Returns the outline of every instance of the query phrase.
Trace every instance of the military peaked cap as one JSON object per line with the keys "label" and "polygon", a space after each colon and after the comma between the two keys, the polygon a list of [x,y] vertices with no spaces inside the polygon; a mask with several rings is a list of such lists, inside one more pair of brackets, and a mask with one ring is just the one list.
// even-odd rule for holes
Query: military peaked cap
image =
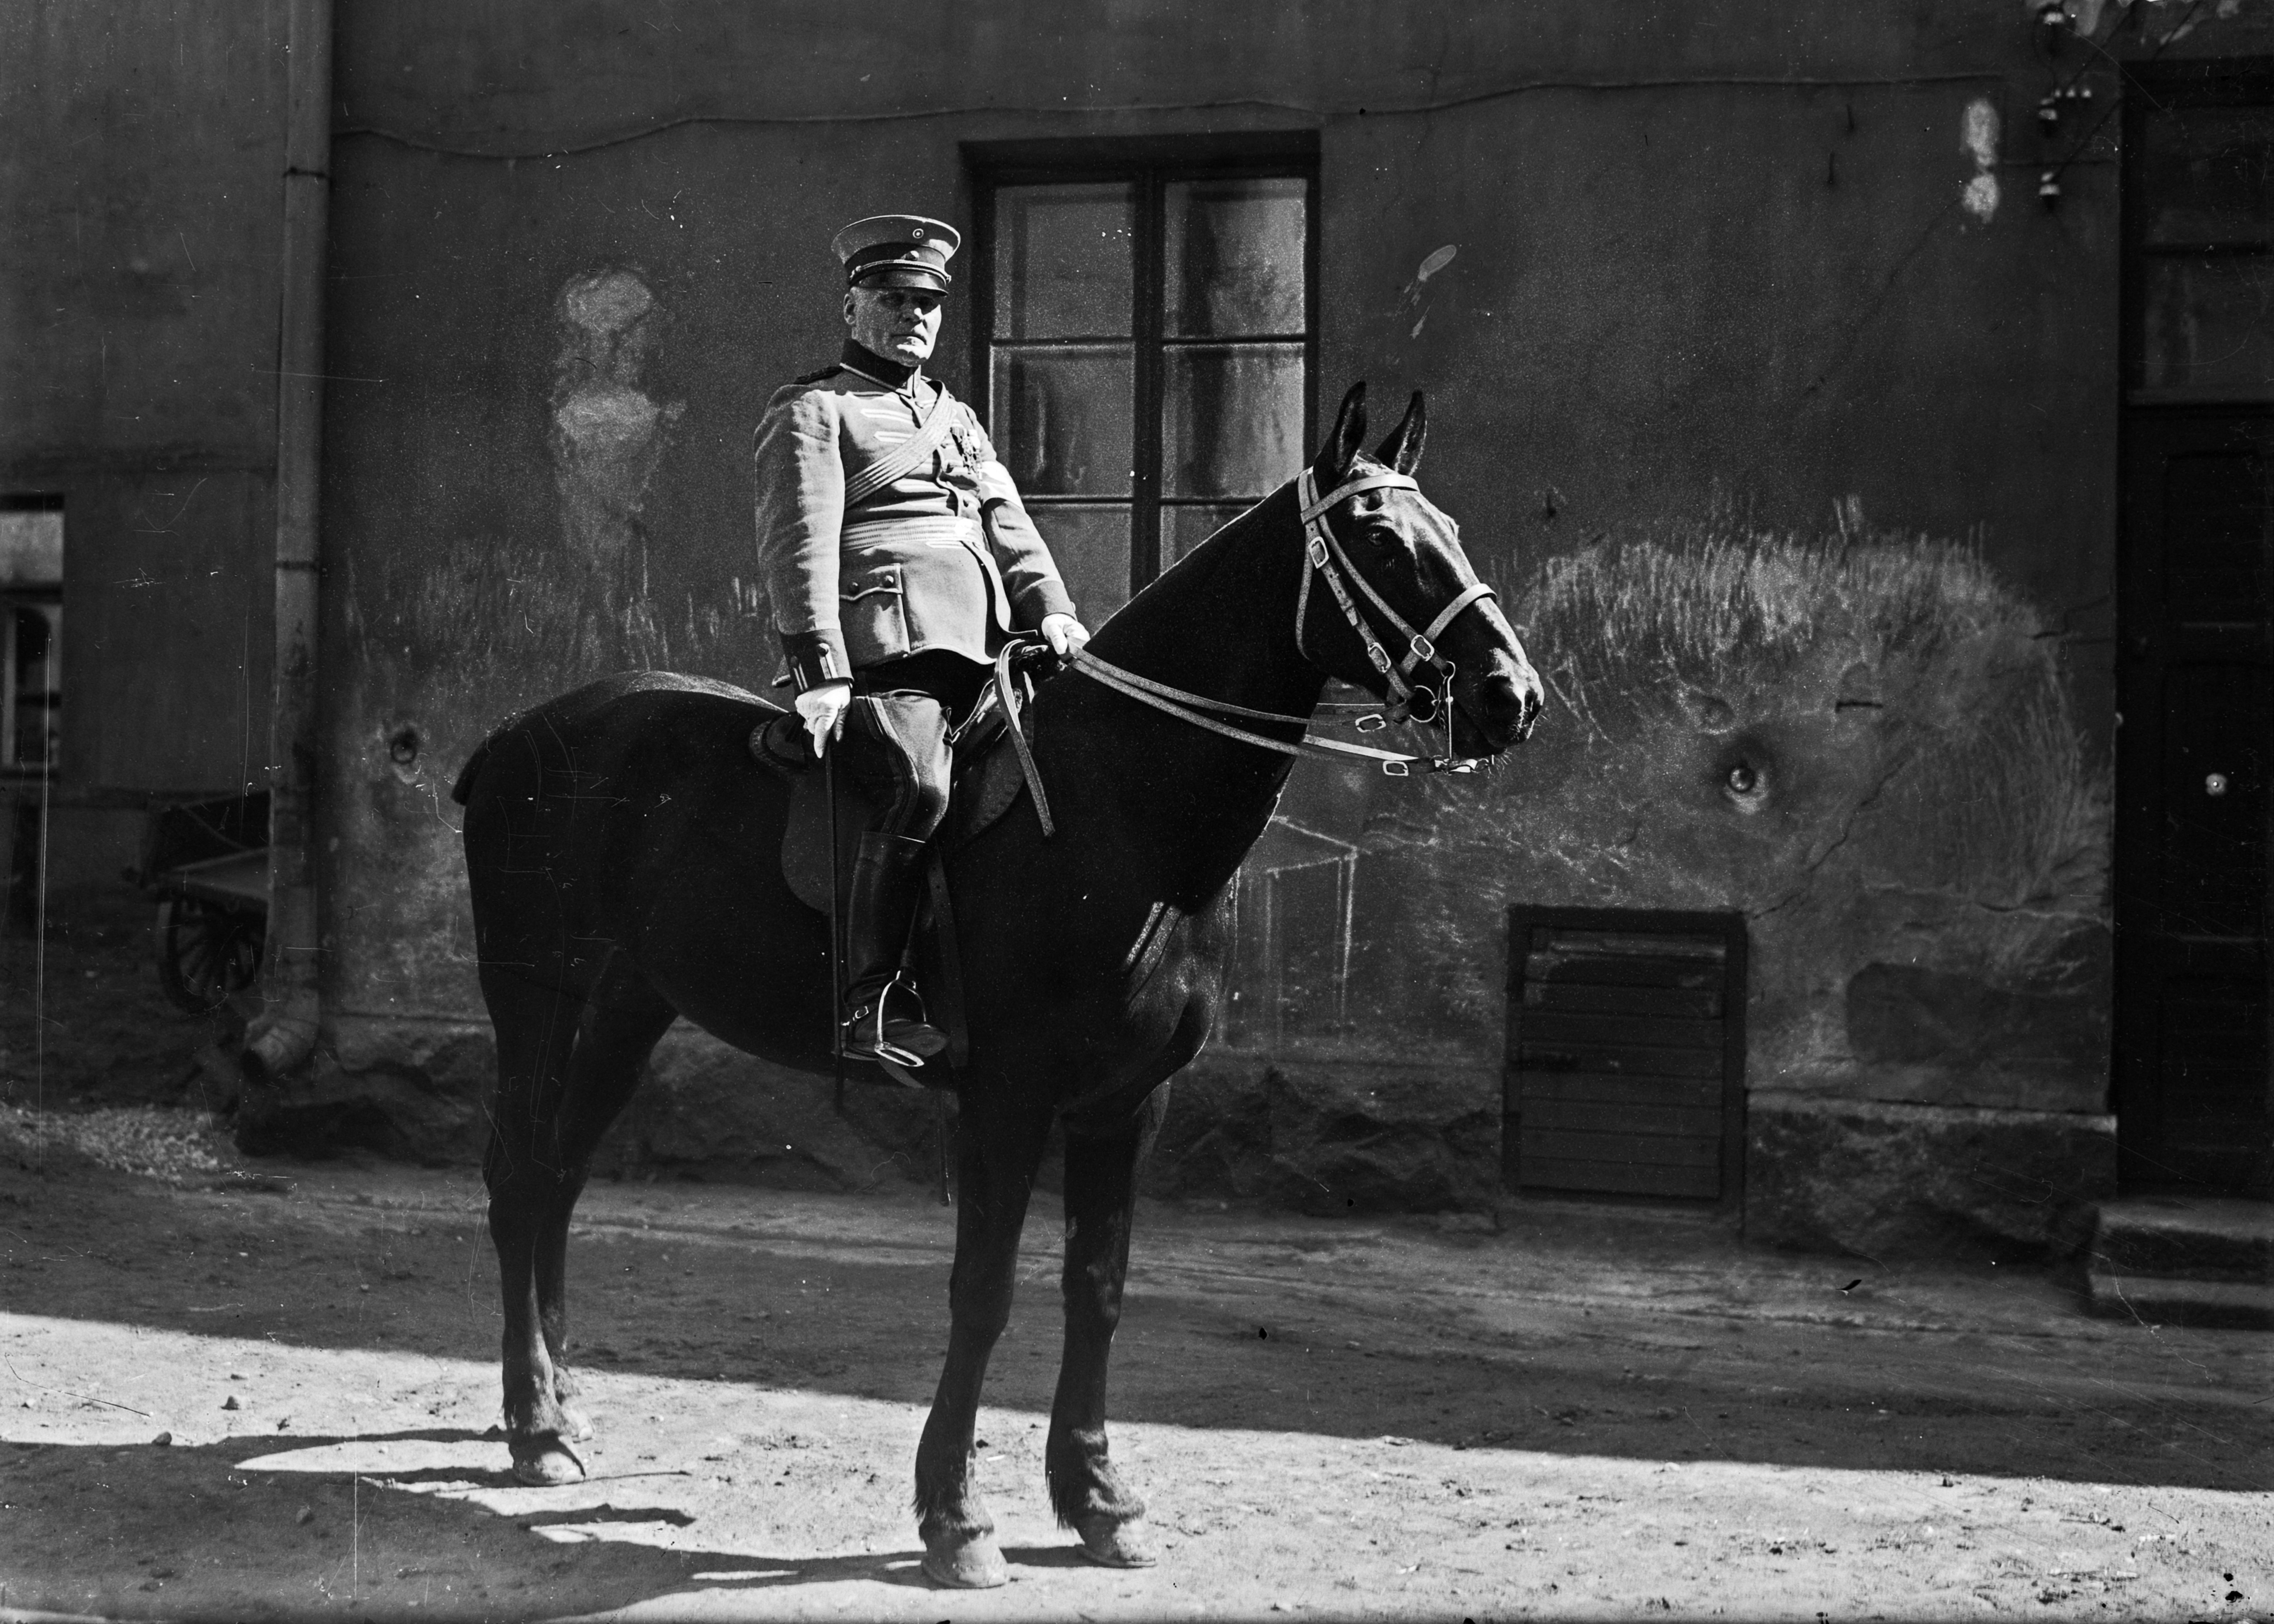
{"label": "military peaked cap", "polygon": [[840,229],[831,246],[844,265],[848,286],[900,287],[946,291],[953,279],[945,267],[960,244],[960,235],[953,227],[936,220],[904,214],[885,214],[861,219]]}

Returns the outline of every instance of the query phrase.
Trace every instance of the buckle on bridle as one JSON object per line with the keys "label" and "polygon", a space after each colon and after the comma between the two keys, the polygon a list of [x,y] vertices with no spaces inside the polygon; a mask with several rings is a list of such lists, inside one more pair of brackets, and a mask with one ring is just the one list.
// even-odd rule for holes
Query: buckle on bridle
{"label": "buckle on bridle", "polygon": [[1356,718],[1353,724],[1355,730],[1362,733],[1383,731],[1389,726],[1389,718],[1380,713],[1370,713]]}
{"label": "buckle on bridle", "polygon": [[1401,778],[1411,776],[1409,764],[1401,759],[1381,763],[1382,770],[1384,776]]}

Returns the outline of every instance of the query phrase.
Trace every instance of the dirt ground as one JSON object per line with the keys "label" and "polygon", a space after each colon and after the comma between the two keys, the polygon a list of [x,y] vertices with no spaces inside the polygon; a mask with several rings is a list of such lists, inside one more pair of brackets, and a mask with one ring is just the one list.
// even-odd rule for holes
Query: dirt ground
{"label": "dirt ground", "polygon": [[1088,1567],[1047,1512],[1039,1455],[1057,1355],[1056,1201],[1038,1197],[1013,1325],[994,1364],[979,1467],[1011,1564],[1012,1583],[983,1595],[929,1589],[907,1507],[913,1450],[944,1342],[952,1218],[915,1189],[844,1198],[696,1184],[598,1184],[570,1254],[576,1352],[599,1432],[587,1483],[550,1491],[513,1486],[496,1437],[494,1271],[472,1177],[340,1162],[296,1167],[288,1195],[176,1188],[49,1151],[0,1168],[0,1610],[159,1618],[1103,1618],[1212,1617],[2274,1618],[2274,1361],[2263,1335],[2089,1320],[2043,1271],[1998,1264],[1901,1269],[1748,1250],[1715,1223],[1592,1207],[1525,1205],[1487,1229],[1147,1205],[1116,1365],[1114,1448],[1151,1503],[1163,1560],[1135,1574]]}
{"label": "dirt ground", "polygon": [[233,1045],[244,1028],[245,1009],[227,1007],[210,1015],[187,1014],[169,1001],[159,987],[152,936],[154,905],[124,890],[56,901],[45,942],[11,929],[0,929],[0,1104],[69,1109],[146,1104],[218,1105],[228,1081],[226,1066],[209,1072],[196,1063],[200,1050],[217,1053]]}

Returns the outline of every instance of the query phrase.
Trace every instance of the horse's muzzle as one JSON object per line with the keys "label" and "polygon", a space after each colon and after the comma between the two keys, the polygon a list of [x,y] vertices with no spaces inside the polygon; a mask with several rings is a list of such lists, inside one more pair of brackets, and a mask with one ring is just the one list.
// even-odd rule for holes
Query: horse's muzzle
{"label": "horse's muzzle", "polygon": [[1495,658],[1492,668],[1462,695],[1455,711],[1454,737],[1455,748],[1465,755],[1495,756],[1528,736],[1538,718],[1543,696],[1539,679],[1528,665],[1509,659],[1504,655]]}

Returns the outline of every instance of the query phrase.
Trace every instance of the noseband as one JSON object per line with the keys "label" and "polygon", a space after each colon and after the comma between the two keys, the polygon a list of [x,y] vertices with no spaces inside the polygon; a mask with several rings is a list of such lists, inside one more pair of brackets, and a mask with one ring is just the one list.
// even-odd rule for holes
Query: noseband
{"label": "noseband", "polygon": [[[1404,777],[1415,772],[1475,772],[1478,761],[1454,756],[1451,743],[1453,662],[1437,650],[1434,640],[1472,603],[1496,596],[1490,585],[1475,582],[1450,599],[1424,630],[1418,631],[1389,604],[1352,563],[1325,521],[1329,510],[1353,495],[1376,488],[1419,489],[1409,476],[1389,471],[1359,476],[1321,497],[1307,467],[1298,477],[1297,494],[1306,540],[1306,560],[1295,613],[1294,635],[1297,651],[1308,664],[1318,666],[1305,643],[1313,574],[1321,579],[1392,695],[1385,713],[1361,716],[1356,724],[1361,732],[1375,731],[1392,723],[1442,721],[1444,753],[1420,756],[1306,734],[1295,741],[1274,739],[1216,718],[1229,718],[1307,727],[1308,718],[1251,709],[1186,692],[1125,670],[1082,650],[1072,660],[1073,669],[1134,700],[1208,731],[1288,756],[1373,760],[1387,776]],[[1352,584],[1407,642],[1404,658],[1393,660],[1352,594]],[[1425,664],[1438,675],[1435,686],[1415,675]]]}

